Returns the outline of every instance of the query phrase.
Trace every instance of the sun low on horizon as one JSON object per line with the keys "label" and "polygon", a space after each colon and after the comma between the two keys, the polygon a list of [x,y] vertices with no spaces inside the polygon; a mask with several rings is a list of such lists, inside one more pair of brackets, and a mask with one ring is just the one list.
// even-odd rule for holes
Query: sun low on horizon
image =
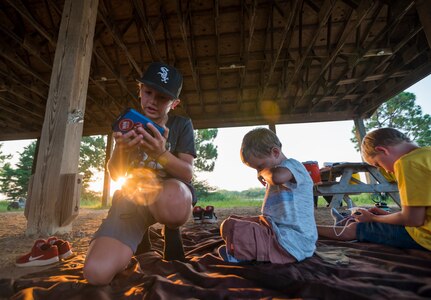
{"label": "sun low on horizon", "polygon": [[[89,185],[89,190],[96,192],[102,192],[103,190],[103,181],[104,183],[103,177],[103,173],[96,175],[96,179],[90,182]],[[117,190],[121,189],[123,185],[126,181],[126,177],[120,177],[115,181],[111,179],[110,182],[110,196],[112,196],[116,190]]]}

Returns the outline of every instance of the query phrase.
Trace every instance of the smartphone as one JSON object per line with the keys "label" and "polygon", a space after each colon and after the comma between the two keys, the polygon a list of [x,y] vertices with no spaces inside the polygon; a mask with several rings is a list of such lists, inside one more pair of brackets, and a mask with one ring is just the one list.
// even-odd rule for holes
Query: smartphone
{"label": "smartphone", "polygon": [[163,137],[165,130],[165,128],[155,123],[151,120],[138,112],[132,108],[127,108],[121,115],[116,118],[112,125],[113,132],[122,132],[123,134],[138,127],[143,127],[148,132],[152,135],[152,131],[147,128],[147,123],[150,123],[156,127]]}

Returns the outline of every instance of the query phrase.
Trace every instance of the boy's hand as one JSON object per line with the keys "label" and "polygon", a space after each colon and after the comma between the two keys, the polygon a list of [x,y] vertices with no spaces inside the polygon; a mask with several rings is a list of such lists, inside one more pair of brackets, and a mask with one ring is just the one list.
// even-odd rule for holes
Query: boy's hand
{"label": "boy's hand", "polygon": [[151,123],[147,123],[147,128],[152,132],[150,133],[142,127],[138,127],[136,130],[142,138],[140,141],[140,143],[148,154],[155,158],[157,158],[161,155],[166,151],[166,141],[169,133],[169,129],[165,128],[164,136],[162,136],[155,126],[154,127]]}
{"label": "boy's hand", "polygon": [[[266,183],[264,184],[277,185],[282,185],[289,181],[293,180],[293,176],[291,172],[288,168],[276,166],[275,167],[265,168],[263,169],[258,172],[258,176],[259,181],[264,182]],[[260,177],[263,179],[259,179]]]}
{"label": "boy's hand", "polygon": [[115,141],[116,146],[119,150],[128,152],[129,151],[137,145],[138,145],[142,137],[138,137],[140,136],[133,130],[132,130],[124,134],[120,132],[114,132],[113,136]]}
{"label": "boy's hand", "polygon": [[262,176],[259,175],[259,172],[258,175],[258,179],[261,184],[266,187],[267,184],[265,180]]}
{"label": "boy's hand", "polygon": [[272,175],[273,175],[270,168],[266,168],[261,170],[258,172],[258,179],[265,187],[269,182],[269,184],[273,184],[272,179]]}
{"label": "boy's hand", "polygon": [[358,208],[358,209],[353,212],[352,211],[352,216],[354,217],[357,222],[370,222],[374,221],[372,219],[374,214],[366,209]]}
{"label": "boy's hand", "polygon": [[373,208],[368,209],[368,211],[376,215],[383,215],[390,214],[390,212],[389,212],[377,207],[371,207]]}

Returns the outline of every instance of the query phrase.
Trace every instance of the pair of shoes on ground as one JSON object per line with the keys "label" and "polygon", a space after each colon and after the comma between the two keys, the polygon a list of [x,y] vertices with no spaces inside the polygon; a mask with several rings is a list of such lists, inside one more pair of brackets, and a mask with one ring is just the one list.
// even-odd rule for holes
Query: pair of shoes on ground
{"label": "pair of shoes on ground", "polygon": [[52,264],[57,262],[61,259],[66,259],[73,255],[69,242],[59,239],[53,236],[47,239],[48,240],[40,239],[36,240],[30,252],[16,259],[15,265],[18,267],[25,267],[42,266]]}
{"label": "pair of shoes on ground", "polygon": [[193,210],[193,215],[194,223],[215,223],[217,222],[217,218],[215,213],[214,212],[214,207],[212,206],[206,206],[206,208],[205,209],[200,206],[195,206]]}

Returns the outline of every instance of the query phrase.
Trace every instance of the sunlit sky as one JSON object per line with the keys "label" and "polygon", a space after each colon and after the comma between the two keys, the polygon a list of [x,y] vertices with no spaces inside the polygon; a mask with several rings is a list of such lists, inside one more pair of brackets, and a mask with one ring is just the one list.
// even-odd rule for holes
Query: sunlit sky
{"label": "sunlit sky", "polygon": [[[287,157],[294,158],[302,162],[307,161],[317,161],[321,168],[324,162],[361,162],[361,157],[350,140],[352,136],[351,131],[354,125],[353,121],[324,122],[282,125],[276,125],[276,131],[283,145],[282,150]],[[210,185],[222,189],[239,191],[255,187],[262,187],[256,178],[256,171],[242,164],[239,157],[239,152],[242,136],[254,127],[236,127],[234,128],[220,128],[215,143],[218,148],[218,158],[213,172],[198,173],[199,179],[206,179]],[[405,90],[416,94],[416,104],[421,106],[424,113],[431,114],[431,75]],[[2,153],[7,154],[14,154],[14,163],[18,157],[17,153],[22,151],[23,147],[27,146],[32,140],[3,142]]]}

